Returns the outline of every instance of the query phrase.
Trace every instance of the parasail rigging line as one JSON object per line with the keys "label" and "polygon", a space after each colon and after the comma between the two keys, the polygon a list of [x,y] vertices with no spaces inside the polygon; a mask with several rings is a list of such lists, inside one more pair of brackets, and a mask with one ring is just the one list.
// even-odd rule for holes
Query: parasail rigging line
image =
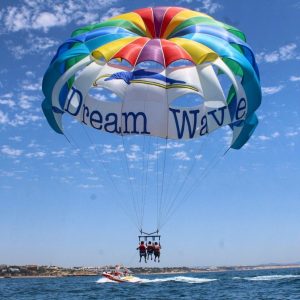
{"label": "parasail rigging line", "polygon": [[222,146],[221,151],[217,151],[217,152],[213,158],[203,171],[201,175],[197,178],[195,179],[193,184],[192,185],[191,189],[188,190],[182,198],[183,199],[181,202],[173,203],[172,207],[170,207],[167,213],[167,215],[166,220],[162,226],[162,227],[166,225],[170,220],[173,216],[175,212],[179,209],[179,207],[188,201],[191,196],[199,186],[199,182],[206,178],[209,174],[216,166],[221,160],[223,157],[222,153],[224,148]]}
{"label": "parasail rigging line", "polygon": [[[145,143],[146,137],[147,136],[143,135],[143,146],[142,151],[143,155],[142,166],[142,171],[143,175],[141,177],[142,184],[141,185],[141,230],[142,230],[144,221],[144,217],[146,198],[146,189],[148,174],[148,164],[149,152],[147,155],[147,164],[146,175],[145,172]],[[144,112],[145,114],[146,108],[146,103],[144,99],[143,104]],[[149,142],[148,144],[148,152],[149,150]],[[145,189],[144,187],[145,184]]]}
{"label": "parasail rigging line", "polygon": [[143,228],[143,206],[144,194],[144,190],[145,172],[145,138],[145,134],[143,137],[142,158],[142,169],[141,167],[142,172],[142,176],[140,176],[140,182],[141,180],[140,189],[140,193],[137,193],[141,195],[140,216],[141,214],[141,228]]}
{"label": "parasail rigging line", "polygon": [[172,208],[169,209],[168,214],[169,214],[173,216],[175,212],[181,204],[181,203],[185,203],[197,188],[200,184],[201,181],[208,176],[209,172],[215,167],[220,160],[221,158],[221,154],[223,151],[223,147],[221,151],[217,151],[213,158],[212,159],[207,165],[199,177],[194,180],[194,182],[191,187],[182,197],[183,201],[176,204],[174,203],[173,210],[173,211],[171,214]]}
{"label": "parasail rigging line", "polygon": [[[81,154],[79,145],[78,144],[75,139],[69,131],[69,137],[64,133],[63,135],[70,144],[76,151],[79,150],[77,153],[79,157],[82,161],[88,168],[91,173],[93,175],[102,177],[100,173],[96,173],[94,170],[94,169],[86,160]],[[130,221],[134,226],[134,227],[138,227],[137,223],[134,221],[132,217],[128,212],[123,205],[119,200],[118,195],[119,194],[118,189],[116,186],[113,185],[113,187],[115,187],[114,192],[115,190],[116,194],[117,197],[113,199],[118,203],[118,207],[123,211]],[[104,168],[105,169],[106,169],[105,165]]]}
{"label": "parasail rigging line", "polygon": [[92,147],[93,150],[96,154],[98,158],[98,159],[107,175],[110,180],[113,187],[117,193],[118,194],[120,194],[120,191],[115,182],[112,175],[106,166],[102,159],[97,147],[96,148],[96,143],[94,142],[92,138],[87,131],[85,127],[84,127],[81,122],[81,128],[82,128],[84,133],[91,144],[92,145],[94,145],[94,147]]}
{"label": "parasail rigging line", "polygon": [[[148,176],[149,170],[149,165],[150,147],[150,142],[151,140],[149,136],[148,140],[148,144],[146,153],[145,152],[143,153],[147,155],[146,156],[146,170],[145,170],[143,165],[143,174],[142,199],[142,228],[143,226],[143,222],[145,210],[147,195]],[[144,155],[143,156],[143,161],[144,159]],[[146,139],[145,135],[144,138]],[[144,165],[144,160],[143,163]]]}
{"label": "parasail rigging line", "polygon": [[156,137],[156,152],[155,150],[156,158],[156,219],[157,225],[156,225],[158,228],[159,211],[159,175],[158,177],[159,171],[159,164],[158,157],[159,159],[158,142],[158,137]]}
{"label": "parasail rigging line", "polygon": [[164,188],[165,177],[166,161],[167,152],[168,144],[168,138],[166,138],[165,141],[164,149],[163,160],[162,178],[161,190],[160,192],[159,207],[159,212],[158,219],[157,223],[158,223],[157,229],[159,229],[161,221],[162,213],[162,208],[164,200],[163,196]]}
{"label": "parasail rigging line", "polygon": [[[173,206],[173,202],[174,203],[181,197],[179,197],[182,191],[186,186],[186,184],[187,180],[194,169],[196,163],[191,163],[189,168],[186,173],[183,180],[180,185],[179,185],[179,181],[178,183],[180,176],[180,171],[179,173],[177,169],[177,174],[174,186],[175,187],[179,186],[179,189],[177,189],[177,193],[175,188],[175,193],[171,193],[173,194],[167,198],[166,204],[164,210],[164,211],[168,212],[169,208]],[[199,151],[202,150],[203,144],[204,143],[200,142],[201,143],[199,148],[197,152],[196,150],[196,154],[201,152]]]}
{"label": "parasail rigging line", "polygon": [[126,176],[130,187],[131,197],[133,206],[137,221],[139,231],[141,228],[141,222],[138,213],[138,206],[137,201],[134,195],[132,180],[130,173],[129,167],[128,158],[125,152],[126,152],[126,148],[124,139],[123,135],[121,135],[123,147],[124,151],[122,151],[123,155],[123,159],[124,159],[127,172],[127,176]]}
{"label": "parasail rigging line", "polygon": [[[122,143],[124,151],[122,151],[123,155],[123,162],[125,163],[127,174],[127,180],[129,184],[130,188],[131,197],[131,201],[136,217],[136,218],[138,225],[138,229],[141,230],[141,225],[142,227],[141,221],[138,214],[138,207],[137,200],[135,199],[132,181],[130,174],[129,167],[128,158],[125,152],[126,152],[126,148],[124,138],[123,130],[122,128],[121,133]],[[122,101],[121,108],[121,115],[122,115],[124,107],[124,101]],[[122,123],[121,126],[123,129]]]}

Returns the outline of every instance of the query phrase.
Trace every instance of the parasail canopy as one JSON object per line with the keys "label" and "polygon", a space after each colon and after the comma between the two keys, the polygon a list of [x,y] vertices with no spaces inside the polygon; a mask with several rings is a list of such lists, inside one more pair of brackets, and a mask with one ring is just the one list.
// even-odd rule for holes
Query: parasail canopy
{"label": "parasail canopy", "polygon": [[[248,141],[258,122],[255,113],[261,102],[261,92],[258,70],[252,50],[246,42],[245,35],[237,29],[215,20],[206,14],[179,7],[155,7],[140,9],[114,17],[102,23],[95,24],[78,29],[59,47],[46,72],[43,81],[43,90],[45,99],[42,105],[44,113],[51,127],[58,133],[63,133],[62,116],[66,112],[82,123],[98,130],[121,135],[138,134],[173,139],[194,139],[210,133],[220,127],[229,125],[233,132],[231,148],[239,149]],[[93,95],[90,91],[105,88],[119,96],[121,101],[107,101]],[[193,94],[195,98],[184,106],[176,106],[176,99],[188,94]],[[229,90],[225,92],[220,79],[224,74],[231,84]]]}

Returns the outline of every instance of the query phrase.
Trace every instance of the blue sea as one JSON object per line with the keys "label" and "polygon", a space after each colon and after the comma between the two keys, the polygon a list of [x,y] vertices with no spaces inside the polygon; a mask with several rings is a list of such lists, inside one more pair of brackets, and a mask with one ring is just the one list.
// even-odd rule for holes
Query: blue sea
{"label": "blue sea", "polygon": [[75,277],[53,278],[23,278],[0,279],[0,298],[5,300],[14,299],[20,300],[27,299],[34,299],[38,300],[43,299],[117,299],[166,299],[170,300],[177,299],[220,299],[224,300],[228,299],[257,299],[261,300],[268,299],[288,300],[300,299],[300,269],[278,269],[274,270],[245,271],[237,272],[194,273],[170,275],[150,275],[138,276],[143,279],[141,283],[112,283],[98,277]]}

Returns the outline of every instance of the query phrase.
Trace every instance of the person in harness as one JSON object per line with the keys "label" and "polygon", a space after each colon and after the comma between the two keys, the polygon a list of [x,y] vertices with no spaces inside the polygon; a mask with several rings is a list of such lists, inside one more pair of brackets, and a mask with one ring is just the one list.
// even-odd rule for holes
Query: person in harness
{"label": "person in harness", "polygon": [[141,241],[138,247],[137,246],[137,250],[139,250],[140,259],[139,261],[140,263],[143,256],[145,260],[145,263],[147,263],[146,256],[146,250],[147,248],[145,244],[144,245],[144,241]]}
{"label": "person in harness", "polygon": [[149,241],[147,247],[147,257],[148,261],[150,256],[151,256],[151,260],[153,259],[154,245],[150,242],[152,241]]}
{"label": "person in harness", "polygon": [[155,242],[154,245],[154,262],[156,262],[156,257],[158,260],[159,263],[160,261],[160,251],[161,247],[160,243]]}

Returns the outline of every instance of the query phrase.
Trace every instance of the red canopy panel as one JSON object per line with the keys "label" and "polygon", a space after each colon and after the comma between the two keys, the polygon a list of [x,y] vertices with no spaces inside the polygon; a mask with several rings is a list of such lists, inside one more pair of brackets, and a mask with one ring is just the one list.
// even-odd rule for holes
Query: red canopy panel
{"label": "red canopy panel", "polygon": [[142,50],[147,42],[151,40],[150,39],[145,37],[142,37],[130,43],[117,52],[113,57],[114,58],[121,58],[127,60],[130,64],[134,66]]}
{"label": "red canopy panel", "polygon": [[173,62],[184,59],[193,62],[193,60],[191,56],[181,47],[174,43],[164,39],[161,39],[161,43],[165,59],[165,65],[167,66],[171,64]]}
{"label": "red canopy panel", "polygon": [[154,21],[153,12],[152,8],[142,8],[144,9],[140,9],[133,11],[136,13],[140,15],[149,31],[153,39],[156,36],[155,31]]}
{"label": "red canopy panel", "polygon": [[167,27],[175,15],[177,15],[180,11],[184,10],[184,8],[178,7],[170,7],[166,12],[163,20],[160,32],[160,36],[162,37]]}

